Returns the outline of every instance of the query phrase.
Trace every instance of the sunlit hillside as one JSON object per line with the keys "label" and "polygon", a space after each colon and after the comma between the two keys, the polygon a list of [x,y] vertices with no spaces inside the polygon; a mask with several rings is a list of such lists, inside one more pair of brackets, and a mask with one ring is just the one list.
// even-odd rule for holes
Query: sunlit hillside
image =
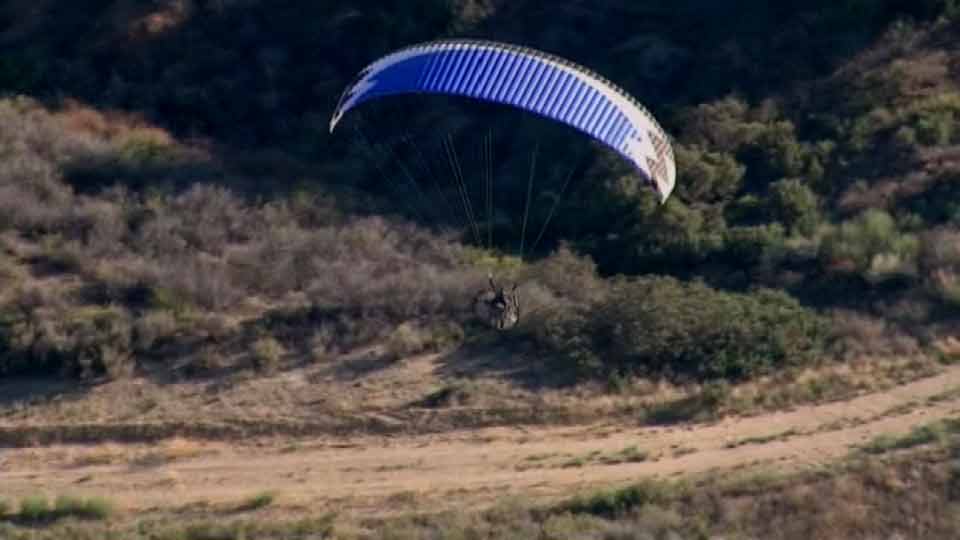
{"label": "sunlit hillside", "polygon": [[[35,533],[35,521],[55,527],[43,532],[57,537],[60,518],[262,512],[264,520],[300,517],[322,507],[300,537],[524,537],[535,528],[550,538],[768,537],[778,507],[807,525],[778,529],[779,537],[868,538],[871,533],[947,538],[956,519],[956,471],[946,465],[957,447],[949,406],[960,356],[960,8],[951,0],[805,2],[170,0],[0,3],[0,447],[20,448],[10,462],[17,468],[128,467],[133,475],[196,459],[229,471],[254,436],[288,461],[343,437],[460,437],[468,429],[513,452],[500,429],[543,429],[544,449],[505,468],[534,479],[518,482],[517,497],[531,497],[515,515],[496,505],[488,516],[466,515],[449,499],[419,483],[411,470],[436,457],[438,471],[473,466],[424,453],[420,465],[380,464],[376,472],[411,476],[394,493],[325,493],[301,486],[227,505],[210,485],[174,505],[157,493],[149,502],[55,501],[31,519],[29,491],[21,479],[5,494],[0,453],[0,539]],[[639,99],[674,139],[677,188],[664,205],[618,155],[554,123],[464,99],[420,97],[368,106],[331,134],[330,116],[341,93],[366,64],[399,47],[434,39],[465,36],[531,46],[589,67]],[[570,502],[575,488],[605,486],[603,467],[683,468],[684,449],[702,453],[713,469],[745,467],[759,458],[741,448],[823,437],[829,472],[796,471],[814,444],[776,456],[795,468],[774,478],[661,485],[657,482]],[[804,415],[778,432],[737,435],[735,423],[718,440],[695,438],[579,453],[562,449],[563,426],[587,426],[599,418],[625,429],[649,429],[651,441],[688,429],[796,409],[836,416],[815,425]],[[473,304],[490,277],[517,287],[523,310],[519,325],[502,332],[479,319]],[[132,538],[281,538],[289,529],[130,532]],[[927,499],[923,522],[876,520],[912,484]],[[464,506],[495,502],[494,487],[479,485],[491,470],[464,472]],[[818,489],[863,508],[863,520],[842,520],[809,495]],[[435,503],[454,513],[434,521],[382,514],[388,503],[424,513]],[[331,514],[345,508],[394,525],[349,522],[343,529]],[[883,464],[891,452],[923,446],[923,462]],[[915,431],[906,413],[920,408],[938,423]],[[108,495],[118,484],[90,471],[92,493]],[[867,413],[828,407],[873,398]],[[140,479],[183,487],[189,482],[164,469],[167,479]],[[872,440],[883,433],[873,422],[908,433]],[[369,464],[349,463],[340,482]]]}

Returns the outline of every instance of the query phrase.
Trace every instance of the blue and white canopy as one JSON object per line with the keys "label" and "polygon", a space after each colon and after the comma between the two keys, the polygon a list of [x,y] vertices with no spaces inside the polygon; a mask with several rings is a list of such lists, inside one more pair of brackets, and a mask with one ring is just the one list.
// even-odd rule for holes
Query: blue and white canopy
{"label": "blue and white canopy", "polygon": [[385,96],[414,93],[425,93],[457,95],[516,107],[568,125],[607,145],[631,161],[656,190],[662,203],[673,190],[676,175],[673,151],[667,135],[648,111],[623,90],[590,70],[558,57],[532,49],[494,42],[471,40],[441,40],[408,47],[385,56],[363,69],[357,79],[342,95],[330,122],[331,133],[347,111],[365,102]]}

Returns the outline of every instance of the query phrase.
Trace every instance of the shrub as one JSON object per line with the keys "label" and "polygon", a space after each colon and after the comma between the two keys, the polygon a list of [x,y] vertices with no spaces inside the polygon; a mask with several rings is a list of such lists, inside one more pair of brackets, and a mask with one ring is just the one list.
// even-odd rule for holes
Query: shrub
{"label": "shrub", "polygon": [[[121,309],[92,307],[74,308],[57,304],[55,300],[25,293],[21,298],[21,314],[0,325],[0,331],[7,341],[9,350],[0,360],[0,371],[60,372],[67,375],[82,377],[106,376],[113,378],[128,375],[134,367],[131,351],[131,327],[128,314]],[[38,302],[34,306],[28,302]]]}
{"label": "shrub", "polygon": [[275,501],[275,494],[271,492],[261,492],[251,497],[241,505],[241,509],[249,511],[260,509],[270,506]]}
{"label": "shrub", "polygon": [[39,495],[23,498],[20,504],[20,513],[18,517],[26,521],[38,522],[70,517],[82,519],[93,519],[102,520],[112,516],[114,509],[113,503],[102,497],[93,497],[86,499],[72,495],[61,495],[57,497],[52,506],[46,496]]}
{"label": "shrub", "polygon": [[26,497],[20,500],[20,506],[19,517],[27,521],[31,521],[35,522],[51,518],[52,510],[48,498],[44,495],[34,495]]}
{"label": "shrub", "polygon": [[394,361],[419,353],[438,350],[444,347],[462,340],[464,336],[462,328],[455,323],[424,325],[408,321],[398,326],[388,335],[386,343],[386,356]]}
{"label": "shrub", "polygon": [[917,130],[909,126],[900,126],[894,134],[893,140],[895,148],[896,148],[903,152],[910,153],[916,150],[917,144]]}
{"label": "shrub", "polygon": [[406,322],[397,327],[387,338],[386,349],[386,353],[388,357],[394,360],[398,360],[425,350],[430,342],[431,338],[429,334],[429,330],[425,329],[414,323]]}
{"label": "shrub", "polygon": [[886,320],[851,311],[839,310],[833,313],[831,319],[831,331],[834,338],[831,348],[834,354],[845,359],[865,358],[887,356],[911,356],[920,353],[920,346],[916,339]]}
{"label": "shrub", "polygon": [[685,200],[704,202],[726,201],[741,188],[746,169],[732,155],[690,148],[678,145],[675,150],[678,174],[677,185],[677,194]]}
{"label": "shrub", "polygon": [[66,369],[82,376],[103,375],[116,378],[129,374],[133,366],[131,350],[132,332],[128,314],[122,310],[79,309],[67,323],[66,330],[73,339],[72,349],[69,353]]}
{"label": "shrub", "polygon": [[960,275],[953,271],[940,269],[933,272],[928,278],[927,285],[937,300],[951,306],[960,307]]}
{"label": "shrub", "polygon": [[769,189],[769,207],[772,218],[782,223],[793,233],[808,236],[813,234],[819,222],[818,199],[815,193],[802,180],[792,178],[783,179],[772,184]]}
{"label": "shrub", "polygon": [[724,238],[725,248],[722,255],[734,265],[750,267],[759,263],[779,252],[784,243],[785,233],[783,226],[778,223],[764,225],[731,227],[725,231]]}
{"label": "shrub", "polygon": [[925,233],[920,236],[919,265],[922,271],[927,291],[940,302],[955,306],[960,306],[960,232],[942,227]]}
{"label": "shrub", "polygon": [[613,373],[641,373],[672,377],[704,379],[742,379],[770,372],[774,367],[803,364],[814,360],[826,345],[827,333],[824,319],[781,292],[761,290],[746,294],[720,292],[700,283],[684,284],[672,278],[642,278],[618,283],[607,298],[588,307],[560,312],[545,321],[537,336],[540,343],[571,367],[590,377]]}
{"label": "shrub", "polygon": [[951,110],[938,109],[919,111],[916,120],[916,131],[917,139],[922,143],[928,146],[943,146],[951,143],[954,138],[954,134],[956,121],[955,111]]}
{"label": "shrub", "polygon": [[724,209],[724,215],[726,219],[731,225],[736,224],[759,224],[767,221],[769,217],[766,207],[766,201],[754,194],[747,193],[726,205]]}
{"label": "shrub", "polygon": [[[167,259],[159,263],[155,281],[158,286],[153,306],[162,309],[169,309],[179,314],[189,311],[191,304],[212,311],[222,310],[233,306],[244,296],[245,291],[235,285],[228,263],[222,260],[201,255],[184,255]],[[159,300],[160,291],[164,292],[164,301]]]}
{"label": "shrub", "polygon": [[895,436],[886,434],[880,435],[861,447],[864,452],[874,454],[880,454],[901,449],[910,448],[935,442],[943,443],[948,441],[950,435],[960,431],[960,422],[952,419],[946,419],[923,425],[915,426],[908,434],[901,436]]}
{"label": "shrub", "polygon": [[155,286],[150,289],[148,300],[150,307],[156,310],[169,312],[173,314],[175,318],[186,314],[192,311],[194,305],[188,297],[180,291],[178,291],[162,286]]}
{"label": "shrub", "polygon": [[[644,199],[637,211],[640,216],[639,222],[622,235],[617,236],[623,240],[608,256],[616,258],[613,267],[634,273],[642,270],[662,272],[667,272],[701,263],[722,248],[725,224],[721,215],[713,209],[700,205],[686,204],[678,198],[671,197],[662,206],[655,206],[651,199]],[[636,257],[632,262],[629,256]]]}
{"label": "shrub", "polygon": [[147,351],[151,349],[157,341],[171,336],[178,330],[178,324],[175,317],[171,312],[163,310],[154,310],[146,313],[135,321],[133,331],[133,338],[137,349],[141,351]]}
{"label": "shrub", "polygon": [[83,499],[70,495],[61,495],[56,498],[54,505],[53,514],[59,517],[78,516],[82,515],[85,506],[85,502]]}
{"label": "shrub", "polygon": [[249,215],[251,208],[238,197],[225,188],[206,184],[195,184],[189,190],[166,201],[168,212],[182,219],[177,230],[191,250],[197,250],[213,255],[220,256],[227,244],[245,241],[253,231],[250,226],[255,222]]}
{"label": "shrub", "polygon": [[281,361],[286,352],[282,344],[272,337],[267,337],[257,338],[252,347],[252,360],[253,366],[257,371],[268,374],[273,373],[278,369]]}
{"label": "shrub", "polygon": [[766,124],[756,136],[738,155],[747,168],[748,173],[747,182],[756,185],[763,185],[778,178],[799,176],[803,174],[805,166],[808,162],[809,148],[798,141],[795,128],[791,121],[777,120]]}
{"label": "shrub", "polygon": [[750,125],[747,119],[749,107],[743,100],[732,97],[729,97],[709,103],[703,103],[687,111],[679,125],[683,126],[683,139],[691,143],[706,147],[718,148],[728,151],[734,150],[745,141],[749,132],[744,128]]}
{"label": "shrub", "polygon": [[960,231],[945,227],[941,227],[920,235],[919,263],[922,269],[927,272],[931,272],[941,269],[949,269],[960,270]]}
{"label": "shrub", "polygon": [[575,513],[584,513],[607,517],[617,517],[631,511],[637,510],[649,504],[662,505],[676,498],[686,489],[685,485],[681,484],[651,480],[647,480],[632,486],[613,490],[601,491],[586,497],[578,497],[560,507],[560,510]]}
{"label": "shrub", "polygon": [[115,512],[115,506],[113,502],[103,497],[91,497],[86,500],[81,510],[81,514],[74,514],[80,517],[91,519],[103,520],[110,517]]}
{"label": "shrub", "polygon": [[828,267],[856,273],[870,281],[877,282],[893,277],[914,274],[919,243],[915,235],[900,231],[894,219],[886,211],[875,209],[868,209],[853,219],[843,223],[826,234],[821,245],[820,256]]}
{"label": "shrub", "polygon": [[561,245],[558,249],[547,257],[528,266],[521,272],[519,280],[525,282],[535,282],[538,286],[546,288],[554,298],[566,300],[579,304],[596,300],[602,297],[606,290],[606,284],[598,274],[596,265],[591,258],[577,254],[568,245]]}

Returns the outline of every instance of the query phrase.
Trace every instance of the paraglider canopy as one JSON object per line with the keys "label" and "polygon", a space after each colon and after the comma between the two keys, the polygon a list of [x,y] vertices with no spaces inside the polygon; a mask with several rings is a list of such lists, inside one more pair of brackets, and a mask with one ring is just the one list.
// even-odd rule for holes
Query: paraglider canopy
{"label": "paraglider canopy", "polygon": [[556,56],[533,49],[495,42],[475,40],[441,40],[408,47],[392,53],[367,66],[343,94],[330,120],[330,132],[334,130],[345,114],[365,102],[387,96],[418,93],[456,95],[515,107],[567,125],[603,143],[631,162],[643,177],[655,190],[661,203],[666,201],[674,187],[676,173],[673,151],[667,135],[648,111],[625,91],[588,69]]}

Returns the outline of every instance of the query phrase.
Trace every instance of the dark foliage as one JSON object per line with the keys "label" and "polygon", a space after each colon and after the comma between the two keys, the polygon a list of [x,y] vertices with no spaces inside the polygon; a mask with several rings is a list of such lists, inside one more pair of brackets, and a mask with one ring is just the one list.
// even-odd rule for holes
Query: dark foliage
{"label": "dark foliage", "polygon": [[826,321],[781,292],[763,289],[750,294],[726,293],[712,289],[701,283],[684,284],[671,278],[642,278],[617,283],[604,299],[582,309],[559,312],[547,321],[538,335],[539,342],[573,368],[587,375],[640,374],[702,380],[722,378],[736,380],[771,372],[775,369],[806,364],[815,360],[824,351],[828,338]]}

